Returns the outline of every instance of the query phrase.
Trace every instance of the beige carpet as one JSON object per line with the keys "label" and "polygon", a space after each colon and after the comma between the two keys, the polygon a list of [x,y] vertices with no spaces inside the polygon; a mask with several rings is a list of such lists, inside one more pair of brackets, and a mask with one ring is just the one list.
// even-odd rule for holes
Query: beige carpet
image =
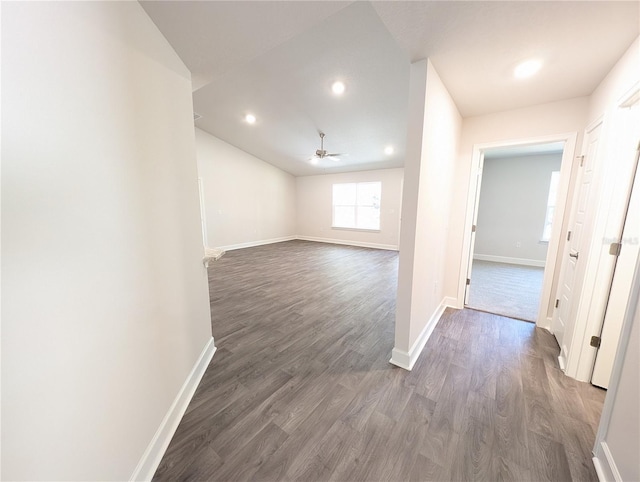
{"label": "beige carpet", "polygon": [[474,260],[471,280],[469,301],[467,305],[470,308],[528,321],[535,322],[537,317],[543,279],[544,268],[533,267]]}

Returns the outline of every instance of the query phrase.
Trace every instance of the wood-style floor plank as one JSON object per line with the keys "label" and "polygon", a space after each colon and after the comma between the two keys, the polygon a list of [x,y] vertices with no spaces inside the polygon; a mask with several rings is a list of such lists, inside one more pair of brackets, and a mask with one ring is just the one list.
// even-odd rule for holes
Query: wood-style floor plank
{"label": "wood-style floor plank", "polygon": [[446,310],[411,373],[387,363],[393,346],[398,255],[394,252],[299,241],[293,241],[229,252],[209,268],[212,331],[218,348],[154,476],[155,481],[215,480],[222,481],[339,481],[554,480],[597,480],[590,454],[604,399],[604,391],[565,377],[557,365],[558,348],[552,335],[532,324],[472,310]]}
{"label": "wood-style floor plank", "polygon": [[572,479],[568,461],[563,445],[559,443],[530,431],[528,434],[530,459],[539,462],[531,465],[531,470],[535,480],[541,481],[556,482],[571,481]]}

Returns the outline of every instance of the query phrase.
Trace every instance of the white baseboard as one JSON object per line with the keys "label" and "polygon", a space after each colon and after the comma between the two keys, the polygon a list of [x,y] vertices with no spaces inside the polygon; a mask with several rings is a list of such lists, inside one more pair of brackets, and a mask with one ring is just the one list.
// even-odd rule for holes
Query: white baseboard
{"label": "white baseboard", "polygon": [[592,460],[599,481],[602,482],[611,482],[611,479],[607,478],[607,477],[602,466],[600,462],[600,459],[596,457],[593,457]]}
{"label": "white baseboard", "polygon": [[[623,479],[618,469],[612,454],[610,450],[606,441],[601,442],[602,451],[605,455],[605,459],[604,461],[600,461],[605,473],[609,472],[613,478],[614,482],[623,482]],[[605,462],[607,463],[601,463]]]}
{"label": "white baseboard", "polygon": [[558,361],[560,369],[564,372],[566,368],[566,359],[564,355],[562,354],[561,353],[558,357]]}
{"label": "white baseboard", "polygon": [[411,362],[411,357],[409,353],[403,350],[394,347],[392,350],[392,356],[389,362],[399,367],[409,371],[412,369],[413,365]]}
{"label": "white baseboard", "polygon": [[297,235],[296,239],[308,241],[319,242],[333,244],[345,245],[378,249],[398,251],[398,245],[391,245],[375,243],[371,243],[355,241],[345,240],[341,240],[329,238],[321,238],[315,237],[303,236]]}
{"label": "white baseboard", "polygon": [[297,239],[295,235],[283,237],[252,241],[230,245],[216,247],[225,251],[226,251],[259,246],[293,240]]}
{"label": "white baseboard", "polygon": [[596,447],[595,454],[592,460],[599,480],[601,482],[623,482],[623,479],[619,471],[606,441],[603,441]]}
{"label": "white baseboard", "polygon": [[551,328],[553,320],[553,318],[550,318],[545,316],[537,320],[536,319],[536,323],[537,327],[542,328],[549,332],[549,333],[553,334]]}
{"label": "white baseboard", "polygon": [[393,347],[390,363],[409,371],[413,368],[423,349],[441,317],[445,309],[449,306],[447,303],[448,300],[454,300],[454,298],[446,297],[441,302],[437,309],[432,315],[420,334],[412,346],[409,352]]}
{"label": "white baseboard", "polygon": [[494,262],[527,266],[540,267],[545,267],[545,261],[521,258],[507,257],[491,255],[479,254],[474,254],[473,259],[478,260]]}
{"label": "white baseboard", "polygon": [[150,481],[158,467],[165,452],[206,370],[216,350],[213,337],[207,343],[181,388],[141,458],[130,479],[132,481]]}
{"label": "white baseboard", "polygon": [[248,242],[216,247],[227,252],[228,251],[246,248],[259,246],[293,240],[297,239],[301,240],[326,243],[370,248],[388,250],[398,251],[398,246],[375,243],[362,242],[341,240],[329,238],[321,238],[295,235],[297,236],[289,236]]}
{"label": "white baseboard", "polygon": [[461,309],[464,308],[464,304],[462,303],[459,304],[457,298],[455,297],[445,297],[443,301],[445,307],[449,307],[457,309]]}

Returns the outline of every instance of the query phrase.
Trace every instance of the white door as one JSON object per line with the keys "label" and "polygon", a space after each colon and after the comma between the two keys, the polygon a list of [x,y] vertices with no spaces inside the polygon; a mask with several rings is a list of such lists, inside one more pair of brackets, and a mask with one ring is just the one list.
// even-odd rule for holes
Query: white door
{"label": "white door", "polygon": [[[622,129],[627,129],[627,135],[623,134],[620,148],[632,151],[636,146],[635,177],[633,181],[624,224],[620,238],[622,246],[616,264],[612,283],[600,337],[601,343],[597,353],[591,383],[602,388],[608,388],[611,373],[616,353],[634,273],[634,266],[640,252],[640,173],[638,173],[638,159],[640,155],[640,141],[638,137],[640,122],[640,106],[637,102],[626,114]],[[626,155],[624,151],[619,155]]]}
{"label": "white door", "polygon": [[568,241],[564,250],[559,287],[558,307],[555,311],[552,326],[552,331],[556,338],[561,349],[559,361],[562,368],[566,367],[567,346],[571,342],[581,287],[585,269],[586,259],[580,259],[580,250],[586,252],[589,245],[591,228],[593,221],[593,213],[589,212],[589,208],[593,205],[594,187],[593,176],[602,123],[601,122],[586,132],[584,156],[581,161],[579,169],[569,225]]}
{"label": "white door", "polygon": [[467,282],[465,290],[464,303],[466,305],[468,304],[470,293],[470,283],[472,272],[473,260],[476,235],[476,228],[478,215],[480,194],[484,159],[484,153],[481,151],[480,156],[479,165],[477,175],[474,210],[473,211],[473,221],[471,236],[467,275]]}

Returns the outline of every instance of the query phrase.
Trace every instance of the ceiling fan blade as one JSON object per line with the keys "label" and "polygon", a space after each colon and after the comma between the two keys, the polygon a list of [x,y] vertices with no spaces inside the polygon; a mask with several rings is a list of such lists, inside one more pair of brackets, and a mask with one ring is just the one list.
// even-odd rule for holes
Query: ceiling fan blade
{"label": "ceiling fan blade", "polygon": [[307,160],[313,164],[318,164],[319,161],[325,159],[329,159],[333,161],[340,161],[340,157],[348,155],[347,154],[335,153],[328,153],[324,148],[324,142],[325,133],[319,132],[321,143],[320,149],[315,150],[315,156]]}

